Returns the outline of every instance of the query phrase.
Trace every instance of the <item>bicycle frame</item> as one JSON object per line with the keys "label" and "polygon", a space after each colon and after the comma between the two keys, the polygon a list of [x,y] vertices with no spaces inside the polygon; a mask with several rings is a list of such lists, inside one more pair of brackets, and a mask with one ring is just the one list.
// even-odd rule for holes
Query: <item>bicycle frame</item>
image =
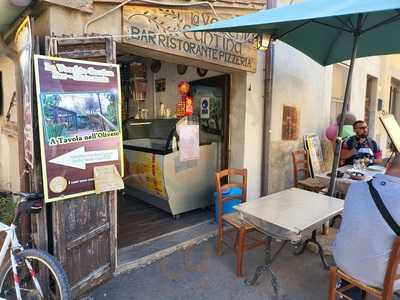
{"label": "bicycle frame", "polygon": [[5,224],[0,222],[0,232],[6,232],[6,238],[1,248],[0,253],[0,265],[2,265],[5,259],[6,254],[8,249],[10,249],[10,245],[12,251],[17,250],[23,250],[23,248],[20,244],[17,238],[16,233],[16,227],[13,223],[9,226]]}
{"label": "bicycle frame", "polygon": [[[22,300],[20,287],[19,284],[19,278],[17,270],[17,262],[14,253],[16,251],[22,251],[23,249],[22,245],[19,242],[16,233],[16,227],[13,223],[9,226],[5,224],[0,222],[0,232],[6,232],[6,238],[1,248],[0,253],[0,267],[4,263],[6,255],[8,250],[10,250],[10,255],[12,268],[14,276],[14,283],[16,294],[18,300]],[[30,272],[36,288],[43,297],[42,290],[36,277],[30,262],[26,260],[25,262]],[[4,300],[1,297],[0,300]]]}
{"label": "bicycle frame", "polygon": [[[16,226],[12,223],[9,227],[5,224],[0,222],[0,232],[6,232],[6,238],[1,248],[0,253],[0,267],[3,263],[8,249],[12,250],[11,251],[11,260],[13,272],[15,274],[17,273],[16,266],[16,262],[13,253],[14,250],[21,249],[22,251],[22,247],[19,242],[16,236]],[[21,300],[21,296],[18,279],[17,281],[15,275],[14,278],[14,283],[16,291],[17,298]]]}

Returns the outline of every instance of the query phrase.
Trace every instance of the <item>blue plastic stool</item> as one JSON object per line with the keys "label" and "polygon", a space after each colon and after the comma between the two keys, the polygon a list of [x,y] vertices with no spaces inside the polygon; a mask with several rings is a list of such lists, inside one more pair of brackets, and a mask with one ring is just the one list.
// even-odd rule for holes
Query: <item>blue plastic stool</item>
{"label": "blue plastic stool", "polygon": [[[223,203],[223,214],[230,213],[234,212],[235,211],[233,207],[241,203],[241,199],[233,199],[231,200]],[[242,189],[240,188],[235,187],[224,191],[225,192],[222,192],[223,196],[228,197],[237,196],[241,196],[242,194]],[[214,194],[214,222],[217,223],[218,221],[218,194],[216,191]]]}

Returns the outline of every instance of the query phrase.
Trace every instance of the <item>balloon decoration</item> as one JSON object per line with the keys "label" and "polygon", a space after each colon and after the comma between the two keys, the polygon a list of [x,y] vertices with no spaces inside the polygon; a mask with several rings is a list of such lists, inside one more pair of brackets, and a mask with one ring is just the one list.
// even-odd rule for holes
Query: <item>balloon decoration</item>
{"label": "balloon decoration", "polygon": [[177,118],[182,118],[186,116],[191,116],[193,113],[193,100],[191,96],[189,96],[190,86],[189,82],[183,81],[178,84],[178,90],[181,97],[176,106],[176,112]]}
{"label": "balloon decoration", "polygon": [[333,124],[331,125],[326,129],[325,134],[327,138],[327,139],[332,141],[335,140],[336,136],[337,136],[338,128],[337,124]]}
{"label": "balloon decoration", "polygon": [[[344,116],[344,124],[341,135],[342,138],[346,138],[355,135],[354,131],[353,130],[353,123],[357,120],[355,115],[351,113],[347,112],[346,112]],[[332,124],[325,130],[325,134],[328,140],[333,141],[335,140],[338,133],[338,125],[336,125],[339,123],[341,114],[339,114],[336,119],[336,124]]]}
{"label": "balloon decoration", "polygon": [[[326,129],[325,134],[328,140],[333,141],[335,140],[338,132],[338,125],[336,124],[332,124]],[[351,125],[344,125],[343,128],[341,136],[342,138],[346,138],[354,135],[353,126]]]}
{"label": "balloon decoration", "polygon": [[354,131],[353,130],[353,126],[351,125],[344,125],[343,128],[341,136],[343,138],[345,138],[355,135]]}

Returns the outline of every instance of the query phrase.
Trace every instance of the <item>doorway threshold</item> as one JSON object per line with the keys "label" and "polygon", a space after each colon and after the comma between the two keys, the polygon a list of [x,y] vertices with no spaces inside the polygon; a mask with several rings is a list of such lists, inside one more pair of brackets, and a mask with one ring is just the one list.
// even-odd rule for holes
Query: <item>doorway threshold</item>
{"label": "doorway threshold", "polygon": [[116,275],[135,269],[147,266],[179,250],[187,248],[201,243],[217,235],[217,224],[213,223],[207,220],[197,224],[162,235],[133,245],[118,249],[117,260],[117,268],[115,274]]}

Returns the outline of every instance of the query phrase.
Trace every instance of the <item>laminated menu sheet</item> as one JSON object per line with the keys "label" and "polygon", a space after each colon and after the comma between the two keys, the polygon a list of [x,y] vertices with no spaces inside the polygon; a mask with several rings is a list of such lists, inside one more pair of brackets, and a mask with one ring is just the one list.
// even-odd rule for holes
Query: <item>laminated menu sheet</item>
{"label": "laminated menu sheet", "polygon": [[199,125],[179,125],[177,129],[179,137],[179,157],[181,162],[186,161],[198,160],[200,157],[199,134]]}
{"label": "laminated menu sheet", "polygon": [[96,193],[100,193],[122,189],[124,188],[124,183],[117,169],[114,165],[108,165],[104,166],[100,166],[94,167],[94,177],[95,189]]}

